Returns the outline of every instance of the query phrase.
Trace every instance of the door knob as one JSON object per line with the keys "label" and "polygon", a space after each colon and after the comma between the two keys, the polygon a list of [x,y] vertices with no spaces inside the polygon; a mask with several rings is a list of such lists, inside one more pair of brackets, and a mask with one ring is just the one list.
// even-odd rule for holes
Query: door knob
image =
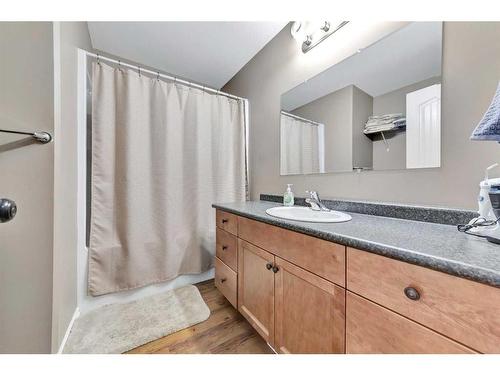
{"label": "door knob", "polygon": [[8,222],[14,218],[17,212],[17,206],[15,202],[12,200],[3,198],[1,199],[0,200],[0,223]]}

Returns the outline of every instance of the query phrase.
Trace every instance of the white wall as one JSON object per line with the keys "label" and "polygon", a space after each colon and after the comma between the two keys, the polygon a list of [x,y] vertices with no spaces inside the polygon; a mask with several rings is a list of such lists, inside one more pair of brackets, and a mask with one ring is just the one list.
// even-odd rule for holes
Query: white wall
{"label": "white wall", "polygon": [[55,141],[54,158],[54,244],[53,277],[52,351],[56,352],[60,345],[77,306],[77,285],[76,281],[77,269],[77,133],[78,126],[77,107],[77,76],[78,72],[77,47],[91,49],[90,39],[86,22],[54,22],[53,26],[54,44],[54,60],[55,94],[54,137]]}

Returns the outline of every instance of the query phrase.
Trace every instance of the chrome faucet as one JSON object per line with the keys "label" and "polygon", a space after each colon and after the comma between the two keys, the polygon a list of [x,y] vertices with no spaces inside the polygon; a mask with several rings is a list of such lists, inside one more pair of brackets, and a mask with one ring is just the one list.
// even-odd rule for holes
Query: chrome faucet
{"label": "chrome faucet", "polygon": [[323,204],[316,191],[307,191],[305,192],[311,196],[304,201],[310,205],[312,210],[317,211],[330,211],[330,209],[328,208]]}

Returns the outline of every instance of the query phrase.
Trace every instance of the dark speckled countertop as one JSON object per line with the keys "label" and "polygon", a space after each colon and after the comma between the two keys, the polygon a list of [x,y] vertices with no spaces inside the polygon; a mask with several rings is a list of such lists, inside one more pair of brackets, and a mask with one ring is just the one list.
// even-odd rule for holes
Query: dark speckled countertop
{"label": "dark speckled countertop", "polygon": [[370,215],[348,212],[352,217],[352,221],[341,223],[311,223],[279,219],[266,214],[266,209],[280,205],[276,203],[261,201],[250,201],[241,203],[214,204],[213,207],[245,217],[348,246],[441,271],[453,275],[462,277],[500,288],[500,245],[492,244],[483,239],[457,232],[456,226]]}

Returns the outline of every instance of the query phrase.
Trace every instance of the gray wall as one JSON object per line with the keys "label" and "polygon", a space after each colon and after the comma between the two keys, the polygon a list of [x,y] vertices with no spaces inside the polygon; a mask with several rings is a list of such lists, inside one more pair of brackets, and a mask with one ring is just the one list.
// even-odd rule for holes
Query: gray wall
{"label": "gray wall", "polygon": [[[406,169],[406,132],[401,131],[395,132],[388,132],[384,134],[389,146],[389,151],[386,150],[386,145],[380,135],[375,136],[373,142],[373,161],[374,169],[378,170],[401,169]],[[401,113],[406,116],[406,94],[437,83],[441,83],[441,77],[433,77],[426,80],[415,83],[373,98],[373,115],[379,115],[393,113]]]}
{"label": "gray wall", "polygon": [[406,116],[406,95],[411,92],[430,86],[434,84],[441,83],[441,77],[434,77],[412,84],[373,98],[373,115],[380,115],[392,113],[401,113]]}
{"label": "gray wall", "polygon": [[53,295],[53,309],[52,350],[57,352],[77,305],[77,151],[77,48],[91,50],[91,43],[86,22],[61,22],[55,24],[55,45],[56,53],[60,58],[56,63],[56,75],[59,79],[59,84],[56,88],[56,102],[54,168],[54,193],[57,198],[54,203],[54,257],[53,278],[54,282]]}
{"label": "gray wall", "polygon": [[373,169],[373,146],[372,142],[363,132],[366,123],[373,110],[373,97],[362,90],[355,86],[352,86],[353,93],[352,116],[352,139],[353,155],[352,163],[354,168],[364,168]]}
{"label": "gray wall", "polygon": [[[34,142],[27,136],[0,134],[0,197],[14,199],[18,206],[18,214],[11,222],[0,224],[0,353],[49,353],[51,348],[52,273],[53,229],[53,170],[54,143],[42,145]],[[3,128],[22,130],[43,130],[52,132],[54,123],[53,81],[53,43],[52,22],[0,22],[0,123]]]}
{"label": "gray wall", "polygon": [[315,100],[292,111],[293,114],[325,124],[325,172],[341,172],[352,171],[353,167],[372,168],[373,150],[371,140],[362,133],[368,116],[372,114],[373,102],[372,97],[355,86],[350,85]]}
{"label": "gray wall", "polygon": [[324,96],[294,110],[293,114],[324,124],[325,140],[325,171],[348,171],[352,170],[352,86],[348,86],[344,88]]}
{"label": "gray wall", "polygon": [[[469,140],[470,134],[487,108],[496,89],[500,76],[500,44],[497,39],[500,34],[500,22],[445,22],[443,37],[442,103],[442,167],[438,169],[386,171],[378,171],[302,176],[279,176],[279,114],[281,94],[325,69],[333,63],[347,57],[346,48],[336,48],[336,43],[328,44],[328,40],[303,57],[287,26],[269,43],[223,88],[227,91],[250,99],[250,157],[252,198],[257,200],[260,193],[273,193],[282,194],[286,183],[293,183],[297,196],[304,196],[304,189],[316,189],[324,196],[445,206],[475,209],[479,182],[482,178],[485,167],[500,160],[500,146],[494,142],[473,142]],[[400,27],[405,23],[384,23],[383,30]],[[359,43],[347,52],[353,54]],[[335,35],[328,39],[335,41]]]}

